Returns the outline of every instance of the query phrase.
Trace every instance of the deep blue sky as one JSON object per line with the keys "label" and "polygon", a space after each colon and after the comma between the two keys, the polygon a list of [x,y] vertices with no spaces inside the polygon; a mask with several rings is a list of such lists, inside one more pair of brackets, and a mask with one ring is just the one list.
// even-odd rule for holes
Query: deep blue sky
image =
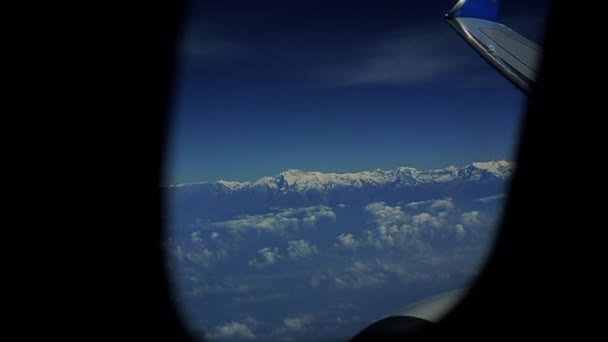
{"label": "deep blue sky", "polygon": [[[422,1],[224,1],[195,1],[187,15],[180,50],[172,119],[169,129],[165,183],[229,180],[253,180],[291,168],[329,172],[361,171],[405,165],[424,169],[467,164],[474,161],[512,158],[525,97],[485,62],[443,22],[443,15],[454,5],[454,0]],[[503,1],[499,12],[504,22],[541,44],[544,9],[548,1]]]}

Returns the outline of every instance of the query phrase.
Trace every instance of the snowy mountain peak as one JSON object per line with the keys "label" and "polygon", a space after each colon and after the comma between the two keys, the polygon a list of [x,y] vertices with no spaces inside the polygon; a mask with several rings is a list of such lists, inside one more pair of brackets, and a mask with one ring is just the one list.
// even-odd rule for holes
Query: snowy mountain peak
{"label": "snowy mountain peak", "polygon": [[263,177],[254,182],[253,185],[255,187],[261,187],[266,186],[264,187],[276,188],[277,186],[276,184],[275,177],[271,177],[267,176],[265,177]]}
{"label": "snowy mountain peak", "polygon": [[279,182],[282,180],[284,182],[289,186],[293,186],[295,184],[299,182],[304,182],[313,178],[317,177],[320,173],[316,172],[306,172],[296,169],[289,169],[289,170],[282,172],[276,177]]}
{"label": "snowy mountain peak", "polygon": [[401,167],[389,171],[378,169],[371,171],[366,171],[350,173],[324,173],[317,171],[304,171],[296,169],[290,169],[282,172],[273,177],[263,177],[254,182],[238,182],[222,180],[215,183],[231,191],[235,191],[252,188],[269,189],[275,189],[283,192],[290,191],[306,192],[311,190],[323,191],[335,188],[350,187],[360,188],[368,186],[374,186],[390,184],[398,186],[411,186],[435,183],[444,183],[456,181],[485,181],[494,179],[505,180],[511,175],[515,168],[515,163],[503,160],[498,161],[476,162],[464,167],[451,166],[441,169],[425,170],[421,171],[411,167]]}
{"label": "snowy mountain peak", "polygon": [[398,167],[394,172],[398,174],[405,175],[414,176],[420,173],[419,172],[417,169],[410,167]]}
{"label": "snowy mountain peak", "polygon": [[216,183],[220,185],[221,185],[231,190],[237,190],[249,187],[251,186],[251,182],[240,182],[230,181],[220,180]]}
{"label": "snowy mountain peak", "polygon": [[307,172],[297,169],[289,169],[287,170],[282,172],[278,175],[294,175],[294,176],[306,174],[312,172]]}
{"label": "snowy mountain peak", "polygon": [[503,160],[499,161],[481,162],[476,162],[472,163],[472,166],[478,169],[486,171],[498,177],[503,178],[509,177],[514,170],[516,164]]}

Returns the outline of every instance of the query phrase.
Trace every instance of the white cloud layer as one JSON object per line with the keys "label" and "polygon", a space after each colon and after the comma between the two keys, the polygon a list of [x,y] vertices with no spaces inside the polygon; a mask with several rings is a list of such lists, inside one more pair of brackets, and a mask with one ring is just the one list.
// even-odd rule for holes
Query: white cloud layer
{"label": "white cloud layer", "polygon": [[343,233],[337,236],[337,240],[339,241],[339,245],[347,248],[354,249],[357,247],[358,243],[354,237],[353,234],[345,234]]}
{"label": "white cloud layer", "polygon": [[504,194],[499,194],[497,195],[480,198],[475,201],[477,201],[481,203],[489,203],[495,201],[501,200],[504,198]]}
{"label": "white cloud layer", "polygon": [[454,209],[454,205],[451,198],[447,198],[443,199],[440,199],[433,202],[428,208],[434,211],[447,211],[452,210]]}
{"label": "white cloud layer", "polygon": [[309,314],[304,314],[294,317],[288,317],[282,320],[282,326],[275,332],[276,334],[295,333],[302,333],[308,331],[311,327],[315,319],[313,315]]}
{"label": "white cloud layer", "polygon": [[[471,242],[478,244],[489,230],[484,229],[490,221],[489,213],[471,209],[482,206],[479,199],[471,199],[467,211],[463,211],[451,197],[397,205],[389,202],[376,202],[357,207],[353,205],[349,210],[359,209],[356,219],[342,220],[341,216],[334,226],[326,224],[336,219],[336,214],[328,206],[280,209],[271,207],[272,213],[243,216],[227,221],[199,225],[203,230],[184,234],[177,243],[170,241],[169,251],[198,272],[188,279],[187,295],[197,297],[221,295],[228,297],[232,305],[247,307],[267,305],[287,306],[301,294],[294,295],[285,289],[309,290],[325,296],[328,290],[343,294],[381,294],[402,287],[458,281],[464,272],[474,272],[475,265],[469,259],[477,252]],[[317,311],[312,315],[286,315],[271,321],[260,323],[254,320],[242,320],[247,314],[258,315],[254,312],[246,312],[239,318],[229,317],[212,324],[210,337],[220,339],[240,339],[279,340],[301,335],[332,324],[338,326],[349,324],[351,315],[345,309],[329,308],[337,316],[325,317]],[[228,256],[227,249],[232,256],[242,258],[234,261],[242,267],[236,273],[226,268],[216,267],[212,271],[224,272],[221,277],[209,272],[209,268]],[[241,233],[250,231],[278,233],[274,234],[251,234],[244,239],[227,233]],[[340,215],[344,215],[344,210],[335,210]],[[277,284],[284,286],[277,291]],[[320,227],[329,229],[321,232]]]}
{"label": "white cloud layer", "polygon": [[445,223],[444,222],[440,217],[435,217],[427,212],[423,212],[423,213],[413,216],[412,219],[413,224],[417,226],[429,225],[436,228],[441,226]]}
{"label": "white cloud layer", "polygon": [[191,239],[193,243],[202,243],[203,241],[203,240],[200,236],[200,232],[196,231],[198,232],[193,232],[191,235]]}
{"label": "white cloud layer", "polygon": [[455,226],[457,235],[459,238],[463,238],[465,235],[465,230],[463,225],[462,224],[458,224]]}
{"label": "white cloud layer", "polygon": [[295,259],[299,259],[308,258],[319,253],[317,248],[315,245],[311,244],[305,240],[299,240],[297,241],[289,241],[287,249],[289,254],[290,258]]}
{"label": "white cloud layer", "polygon": [[453,203],[453,198],[445,198],[441,199],[422,201],[417,201],[408,203],[404,206],[416,210],[425,210],[437,212],[440,211],[449,211],[454,209],[455,207]]}
{"label": "white cloud layer", "polygon": [[314,228],[320,219],[335,220],[336,216],[332,209],[326,206],[321,205],[310,207],[285,209],[275,212],[257,215],[245,215],[235,219],[211,224],[212,227],[225,229],[234,234],[239,234],[248,231],[263,231],[275,233],[282,233],[288,230],[292,230],[297,229],[301,226],[305,228]]}
{"label": "white cloud layer", "polygon": [[477,67],[468,57],[461,54],[451,53],[445,51],[458,51],[458,41],[454,41],[447,30],[430,30],[426,28],[417,28],[413,27],[392,37],[387,37],[379,41],[363,42],[362,47],[364,47],[368,57],[353,64],[349,64],[340,67],[336,66],[335,72],[326,71],[327,74],[337,78],[337,85],[347,86],[373,84],[418,84],[448,76],[463,73]]}
{"label": "white cloud layer", "polygon": [[375,221],[382,225],[393,224],[397,224],[405,222],[406,216],[399,206],[393,207],[388,206],[383,202],[377,202],[367,205],[365,208],[366,211],[371,214]]}
{"label": "white cloud layer", "polygon": [[258,252],[261,256],[262,261],[258,261],[258,259],[253,259],[249,260],[248,264],[253,267],[259,268],[263,268],[267,266],[275,264],[281,257],[279,254],[277,246],[273,248],[268,247],[258,250]]}
{"label": "white cloud layer", "polygon": [[463,213],[462,216],[462,222],[465,226],[474,225],[478,225],[481,223],[480,219],[481,219],[479,211],[470,211],[472,212]]}
{"label": "white cloud layer", "polygon": [[191,248],[188,248],[185,254],[186,259],[191,262],[201,266],[204,268],[209,268],[213,266],[220,261],[226,259],[228,255],[227,251],[223,248],[219,248],[213,249],[206,247],[199,242],[195,242]]}
{"label": "white cloud layer", "polygon": [[215,332],[214,337],[219,338],[235,338],[254,339],[255,335],[247,325],[243,323],[233,321],[224,325],[215,327]]}

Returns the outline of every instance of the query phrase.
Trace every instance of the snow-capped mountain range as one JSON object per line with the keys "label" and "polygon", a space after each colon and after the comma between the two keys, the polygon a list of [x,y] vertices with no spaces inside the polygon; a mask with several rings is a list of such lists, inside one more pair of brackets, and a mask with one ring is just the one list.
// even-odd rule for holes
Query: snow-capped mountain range
{"label": "snow-capped mountain range", "polygon": [[457,181],[505,180],[511,175],[515,168],[515,163],[502,160],[501,161],[479,162],[463,167],[457,167],[451,166],[443,169],[425,170],[421,171],[410,167],[400,167],[394,170],[378,170],[352,173],[324,173],[316,171],[304,171],[293,169],[282,172],[273,177],[263,177],[255,182],[238,182],[221,180],[215,183],[199,183],[172,185],[168,187],[188,187],[204,185],[215,185],[227,191],[234,191],[259,188],[275,189],[281,191],[292,191],[299,192],[328,190],[333,188],[348,187],[360,188],[367,186],[376,186],[390,184],[408,186],[436,183],[447,183]]}
{"label": "snow-capped mountain range", "polygon": [[323,205],[331,207],[341,205],[359,207],[373,202],[402,203],[435,199],[448,197],[458,199],[472,200],[502,193],[506,182],[514,170],[514,163],[503,161],[491,161],[464,166],[422,171],[409,167],[401,167],[390,171],[380,170],[338,174],[334,173],[308,172],[297,170],[287,170],[273,177],[264,177],[254,182],[234,182],[222,180],[214,183],[205,183],[185,184],[163,187],[174,218],[179,222],[186,223],[196,221],[220,220],[240,215],[247,215],[265,213],[274,208],[297,208],[310,206]]}

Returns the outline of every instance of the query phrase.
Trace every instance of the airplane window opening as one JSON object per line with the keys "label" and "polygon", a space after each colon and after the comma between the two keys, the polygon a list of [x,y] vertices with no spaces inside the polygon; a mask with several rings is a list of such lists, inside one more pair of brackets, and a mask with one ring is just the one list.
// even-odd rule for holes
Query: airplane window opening
{"label": "airplane window opening", "polygon": [[167,236],[164,244],[176,303],[185,321],[194,334],[209,340],[313,341],[330,339],[347,340],[383,318],[401,316],[435,323],[458,302],[483,268],[485,257],[490,253],[513,173],[517,167],[513,160],[526,98],[534,90],[548,1],[482,0],[389,3],[309,0],[305,2],[259,1],[194,1],[188,11],[179,48],[177,89],[170,122],[163,182]]}

